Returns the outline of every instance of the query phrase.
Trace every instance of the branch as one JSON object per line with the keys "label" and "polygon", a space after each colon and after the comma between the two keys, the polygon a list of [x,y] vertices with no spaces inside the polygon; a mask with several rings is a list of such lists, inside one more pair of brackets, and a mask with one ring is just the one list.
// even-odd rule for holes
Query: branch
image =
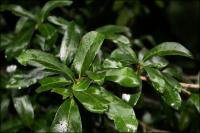
{"label": "branch", "polygon": [[[183,88],[187,89],[191,88],[196,89],[200,89],[200,85],[198,84],[182,83],[180,83]],[[140,80],[147,81],[148,81],[148,78],[144,76],[139,77],[142,79]]]}

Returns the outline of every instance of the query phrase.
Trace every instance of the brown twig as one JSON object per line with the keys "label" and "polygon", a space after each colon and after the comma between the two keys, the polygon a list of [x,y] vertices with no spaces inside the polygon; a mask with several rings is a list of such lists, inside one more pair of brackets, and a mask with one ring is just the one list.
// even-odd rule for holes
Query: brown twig
{"label": "brown twig", "polygon": [[[188,89],[192,88],[195,89],[200,89],[200,85],[198,84],[184,83],[180,83],[183,88]],[[147,81],[148,80],[147,77],[143,76],[139,77],[142,79],[140,80]]]}

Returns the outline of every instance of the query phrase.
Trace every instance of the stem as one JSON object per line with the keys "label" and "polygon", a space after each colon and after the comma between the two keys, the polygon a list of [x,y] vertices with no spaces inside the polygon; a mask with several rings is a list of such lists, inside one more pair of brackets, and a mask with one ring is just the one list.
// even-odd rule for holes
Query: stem
{"label": "stem", "polygon": [[[197,90],[200,89],[200,85],[198,84],[184,83],[180,82],[182,83],[180,83],[183,88],[188,89],[190,88],[197,89]],[[140,79],[144,81],[148,81],[148,78],[145,76],[141,76]]]}

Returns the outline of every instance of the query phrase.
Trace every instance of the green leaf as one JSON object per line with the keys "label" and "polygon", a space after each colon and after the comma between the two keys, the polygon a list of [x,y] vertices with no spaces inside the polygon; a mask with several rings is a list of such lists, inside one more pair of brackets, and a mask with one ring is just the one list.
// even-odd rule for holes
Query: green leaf
{"label": "green leaf", "polygon": [[80,36],[79,33],[75,27],[75,24],[72,22],[71,22],[67,25],[67,29],[65,31],[62,41],[60,49],[60,53],[59,54],[61,61],[66,62],[64,63],[70,64],[74,58],[75,54],[77,50],[78,45],[80,40]]}
{"label": "green leaf", "polygon": [[[4,121],[2,120],[7,116],[8,108],[10,103],[10,99],[6,98],[1,98],[0,107],[0,114],[1,118],[0,116],[0,121]],[[6,119],[7,119],[7,118],[6,117]]]}
{"label": "green leaf", "polygon": [[148,67],[144,67],[144,68],[147,73],[152,85],[158,92],[163,93],[165,90],[166,83],[164,77],[163,77],[161,72],[158,70],[154,68]]}
{"label": "green leaf", "polygon": [[65,6],[70,6],[72,3],[72,1],[64,0],[66,1],[48,1],[41,10],[40,15],[39,13],[39,18],[38,18],[41,23],[43,22],[48,15],[50,11],[54,9],[55,8]]}
{"label": "green leaf", "polygon": [[96,31],[101,33],[105,35],[107,39],[110,35],[121,33],[128,33],[126,34],[130,35],[130,31],[127,27],[123,26],[113,25],[105,25],[107,26],[98,27],[100,28],[96,29]]}
{"label": "green leaf", "polygon": [[70,95],[71,97],[71,91],[70,93],[69,87],[65,88],[54,88],[50,91],[61,95],[62,95],[63,99],[65,99],[69,97]]}
{"label": "green leaf", "polygon": [[34,111],[32,106],[31,101],[30,101],[28,96],[20,96],[22,97],[17,97],[13,98],[13,100],[14,106],[16,110],[24,124],[30,127],[31,127],[32,121],[33,123],[34,115]]}
{"label": "green leaf", "polygon": [[163,68],[167,66],[168,65],[168,61],[161,57],[157,56],[153,57],[145,62],[143,65],[145,66],[159,68]]}
{"label": "green leaf", "polygon": [[64,73],[69,79],[74,80],[74,75],[72,71],[65,65],[60,62],[56,57],[51,54],[43,52],[38,50],[33,50],[33,49],[31,50],[27,50],[23,52],[22,53],[18,58],[17,58],[19,62],[23,65],[29,64],[34,65],[31,63],[37,63],[41,65],[46,69],[55,71]]}
{"label": "green leaf", "polygon": [[24,127],[23,123],[21,122],[19,118],[14,118],[16,117],[9,119],[0,124],[0,131],[1,133],[10,132],[17,132],[22,128]]}
{"label": "green leaf", "polygon": [[79,100],[81,104],[83,104],[84,107],[89,111],[96,113],[102,113],[108,110],[108,104],[107,100],[106,100],[100,95],[95,94],[91,93],[91,90],[94,90],[95,92],[95,88],[93,87],[89,87],[87,90],[83,91],[75,91],[73,92],[75,97]]}
{"label": "green leaf", "polygon": [[132,106],[132,107],[136,105],[141,95],[141,92],[138,92],[134,94],[124,94],[126,93],[122,94],[122,100],[123,98],[126,102],[130,103],[128,104]]}
{"label": "green leaf", "polygon": [[75,91],[83,91],[87,89],[91,83],[91,80],[87,78],[83,78],[85,79],[80,79],[77,83],[73,85],[72,89]]}
{"label": "green leaf", "polygon": [[137,130],[138,124],[134,111],[131,106],[130,106],[119,98],[113,95],[105,90],[102,90],[102,94],[101,94],[105,99],[109,101],[109,109],[106,113],[111,120],[114,120],[115,125],[119,132],[136,132]]}
{"label": "green leaf", "polygon": [[12,75],[12,77],[8,80],[6,84],[6,88],[11,89],[16,89],[27,88],[32,85],[36,83],[36,82],[44,77],[45,77],[51,74],[51,73],[43,71],[41,68],[38,68],[34,69],[26,73],[25,71],[23,74],[16,74]]}
{"label": "green leaf", "polygon": [[35,92],[39,93],[50,90],[54,88],[58,88],[63,87],[72,83],[73,82],[69,81],[63,77],[58,76],[55,76],[51,77],[47,77],[41,80],[40,82],[41,86],[35,90],[37,91]]}
{"label": "green leaf", "polygon": [[173,87],[174,90],[179,92],[180,93],[182,89],[182,87],[180,83],[178,81],[168,74],[163,74],[163,76],[165,80],[169,85]]}
{"label": "green leaf", "polygon": [[78,73],[80,75],[85,74],[85,73],[89,68],[94,59],[102,44],[104,39],[104,36],[101,34],[95,31],[90,31],[92,32],[89,32],[82,37],[81,41],[74,59],[73,65],[75,69]]}
{"label": "green leaf", "polygon": [[171,87],[169,84],[166,84],[165,87],[165,89],[162,95],[162,99],[165,100],[163,101],[173,108],[177,110],[181,107],[181,104],[182,100],[179,93],[177,92],[179,91],[174,90],[172,85]]}
{"label": "green leaf", "polygon": [[65,29],[69,23],[68,21],[61,17],[54,16],[50,16],[46,19],[49,19],[47,20],[53,24],[60,26]]}
{"label": "green leaf", "polygon": [[122,63],[113,59],[110,59],[108,58],[104,60],[103,64],[103,68],[107,69],[112,68],[119,68],[123,67]]}
{"label": "green leaf", "polygon": [[28,20],[28,18],[26,17],[20,17],[16,24],[15,29],[15,33],[19,33],[23,28],[23,26],[24,28],[26,24]]}
{"label": "green leaf", "polygon": [[[27,47],[31,40],[33,33],[34,29],[32,27],[30,28],[26,28],[22,30],[21,31],[21,32],[14,36],[15,37],[11,39],[13,40],[8,44],[8,46],[5,51],[5,53],[8,59],[9,58],[10,58],[18,56],[22,51],[23,50]],[[34,25],[31,23],[27,25],[32,26]]]}
{"label": "green leaf", "polygon": [[163,43],[162,43],[159,45],[153,48],[144,55],[143,61],[145,61],[153,57],[154,56],[159,56],[174,55],[179,55],[187,57],[192,58],[192,53],[191,55],[190,51],[180,44],[175,42],[165,42]]}
{"label": "green leaf", "polygon": [[139,87],[141,85],[141,81],[139,77],[133,70],[133,69],[126,67],[123,68],[113,69],[108,70],[106,73],[106,79],[104,80],[116,82],[117,83],[121,85],[121,86],[128,87]]}
{"label": "green leaf", "polygon": [[190,102],[196,107],[196,108],[199,113],[200,113],[200,95],[198,94],[194,94],[194,93],[190,96],[189,101]]}
{"label": "green leaf", "polygon": [[[118,48],[113,51],[110,56],[112,58],[123,63],[123,65],[127,66],[128,65],[133,64],[138,61],[137,60],[137,59],[134,53],[129,50],[132,48],[127,48],[127,50],[126,50],[121,47],[122,48]],[[131,52],[128,52],[129,51]]]}
{"label": "green leaf", "polygon": [[86,73],[88,77],[98,84],[101,85],[103,84],[105,76],[105,72],[95,72],[87,71]]}
{"label": "green leaf", "polygon": [[56,113],[56,114],[51,126],[51,130],[54,132],[82,132],[82,126],[81,119],[78,107],[74,100],[72,99],[67,99],[58,109]]}
{"label": "green leaf", "polygon": [[11,12],[17,16],[22,16],[30,18],[34,20],[35,18],[35,16],[31,13],[28,11],[24,9],[20,6],[18,5],[11,4],[9,5],[2,5],[0,6],[0,10],[1,12],[6,10],[13,11]]}
{"label": "green leaf", "polygon": [[122,44],[125,45],[130,46],[131,43],[127,37],[123,35],[115,34],[113,35],[108,36],[107,40],[108,39],[111,40],[115,43],[117,44],[121,44],[122,46]]}

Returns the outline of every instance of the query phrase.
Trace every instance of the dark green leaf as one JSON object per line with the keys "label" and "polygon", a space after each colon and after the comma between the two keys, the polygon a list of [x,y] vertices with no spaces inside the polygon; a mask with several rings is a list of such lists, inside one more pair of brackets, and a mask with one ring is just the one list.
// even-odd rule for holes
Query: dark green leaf
{"label": "dark green leaf", "polygon": [[66,88],[54,88],[50,91],[61,95],[62,95],[63,99],[65,99],[69,97],[70,95],[71,97],[71,93],[69,89],[71,88],[68,87]]}
{"label": "dark green leaf", "polygon": [[192,94],[190,98],[189,99],[189,100],[196,108],[199,113],[200,113],[200,95],[198,94]]}
{"label": "dark green leaf", "polygon": [[[20,31],[22,32],[19,33],[15,36],[14,37],[8,46],[5,51],[5,53],[7,56],[7,58],[15,57],[19,55],[22,51],[23,50],[27,47],[30,42],[31,39],[33,34],[34,29],[32,27],[30,28],[26,28]],[[27,25],[32,26],[34,25],[31,23]]]}
{"label": "dark green leaf", "polygon": [[145,62],[143,65],[146,66],[158,68],[163,68],[167,66],[168,65],[168,61],[161,57],[157,56],[153,57]]}
{"label": "dark green leaf", "polygon": [[80,45],[75,56],[74,60],[73,65],[75,69],[78,73],[80,75],[85,74],[85,73],[89,68],[94,59],[102,44],[104,39],[104,36],[101,34],[95,31],[91,31],[84,35],[82,39],[81,40]]}
{"label": "dark green leaf", "polygon": [[0,124],[0,132],[3,133],[11,132],[15,132],[19,131],[19,129],[23,128],[23,124],[20,120],[19,118],[11,118],[13,119],[9,119],[4,122]]}
{"label": "dark green leaf", "polygon": [[128,104],[132,106],[132,107],[136,105],[141,95],[141,92],[137,92],[139,93],[131,94],[124,94],[126,93],[122,94],[122,100],[123,98],[126,102],[130,103]]}
{"label": "dark green leaf", "polygon": [[41,93],[41,92],[50,90],[54,88],[58,88],[63,87],[72,83],[72,82],[67,80],[63,77],[59,76],[54,76],[52,77],[47,77],[41,80],[40,82],[41,86],[38,88],[36,90],[37,93]]}
{"label": "dark green leaf", "polygon": [[104,60],[103,64],[103,68],[107,69],[112,68],[119,68],[123,67],[122,63],[113,59],[110,59],[108,58]]}
{"label": "dark green leaf", "polygon": [[109,39],[113,41],[113,42],[117,44],[121,44],[122,46],[122,44],[125,45],[130,46],[130,42],[131,43],[127,37],[123,35],[115,34],[113,35],[111,35],[107,38]]}
{"label": "dark green leaf", "polygon": [[[0,115],[1,117],[0,118],[1,122],[7,115],[8,109],[10,103],[10,99],[6,98],[2,98],[4,99],[1,99],[0,106],[0,112],[1,110]],[[7,118],[6,117],[6,119],[7,119]]]}
{"label": "dark green leaf", "polygon": [[48,21],[56,25],[63,27],[65,29],[69,23],[68,21],[61,17],[51,16],[50,16],[46,19],[48,19]]}
{"label": "dark green leaf", "polygon": [[128,87],[139,87],[141,85],[141,81],[139,77],[134,71],[133,69],[126,67],[122,68],[116,69],[111,69],[106,72],[106,80],[108,81],[112,81],[117,83],[121,85],[121,86]]}
{"label": "dark green leaf", "polygon": [[23,26],[24,28],[26,24],[28,20],[29,19],[25,17],[21,17],[17,22],[15,28],[15,33],[19,33],[23,28]]}
{"label": "dark green leaf", "polygon": [[105,72],[95,72],[87,71],[86,73],[88,77],[98,84],[101,85],[103,84],[105,76]]}
{"label": "dark green leaf", "polygon": [[192,53],[191,55],[190,51],[180,44],[175,42],[165,42],[163,43],[162,43],[159,45],[153,48],[145,54],[144,59],[143,57],[143,61],[145,61],[153,57],[154,56],[159,56],[174,55],[179,55],[187,57],[192,58]]}
{"label": "dark green leaf", "polygon": [[25,72],[22,74],[16,74],[12,75],[12,76],[8,81],[6,84],[6,88],[12,89],[16,89],[27,88],[31,85],[35,84],[36,82],[44,77],[45,77],[51,74],[51,73],[43,71],[42,69],[38,68],[35,69],[30,71],[31,72],[25,73]]}
{"label": "dark green leaf", "polygon": [[95,92],[95,88],[93,87],[89,87],[87,90],[83,91],[74,91],[74,94],[76,98],[81,102],[79,103],[82,103],[85,108],[90,111],[96,113],[102,113],[108,110],[108,103],[102,96],[95,94],[91,93],[91,90],[94,90]]}
{"label": "dark green leaf", "polygon": [[65,73],[67,77],[71,79],[72,80],[74,80],[74,75],[70,69],[65,65],[60,62],[56,57],[51,54],[43,52],[38,50],[33,50],[33,49],[31,50],[27,50],[25,51],[17,58],[20,63],[24,65],[29,64],[34,65],[31,63],[37,63],[41,65],[46,69],[55,71]]}
{"label": "dark green leaf", "polygon": [[11,12],[18,16],[21,16],[28,17],[34,20],[35,18],[35,16],[28,11],[24,9],[20,6],[19,5],[15,5],[11,4],[13,5],[2,5],[0,6],[0,10],[1,12],[6,10],[13,11]]}
{"label": "dark green leaf", "polygon": [[111,120],[114,120],[115,125],[119,132],[136,132],[137,130],[138,124],[134,111],[131,106],[130,106],[119,98],[104,90],[102,90],[102,95],[105,99],[109,101],[109,109],[106,113]]}
{"label": "dark green leaf", "polygon": [[162,93],[166,90],[165,89],[166,83],[164,77],[163,77],[161,72],[158,70],[154,68],[148,67],[144,67],[145,71],[146,71],[151,82],[153,87],[159,92]]}
{"label": "dark green leaf", "polygon": [[103,26],[95,30],[105,35],[106,37],[106,38],[110,36],[111,35],[119,33],[128,33],[126,34],[130,35],[130,32],[128,28],[123,26],[113,25],[105,25],[107,26]]}
{"label": "dark green leaf", "polygon": [[30,101],[28,96],[23,96],[21,97],[17,97],[13,98],[13,100],[14,106],[16,110],[24,124],[30,127],[33,121],[34,117],[34,111],[32,106],[31,101]]}
{"label": "dark green leaf", "polygon": [[59,108],[56,113],[55,117],[52,123],[51,128],[53,132],[82,132],[82,126],[81,119],[77,104],[75,102],[73,99],[67,99]]}
{"label": "dark green leaf", "polygon": [[45,45],[44,46],[48,48],[49,47],[53,45],[53,43],[54,45],[56,41],[58,36],[57,31],[57,29],[55,27],[48,23],[43,23],[45,24],[41,24],[39,27],[39,31],[44,38],[45,36]]}
{"label": "dark green leaf", "polygon": [[57,0],[55,1],[48,1],[44,6],[41,11],[39,15],[39,21],[42,22],[43,22],[48,15],[50,11],[54,9],[55,8],[65,6],[70,6],[72,3],[72,1],[68,1],[68,0],[63,1],[59,0],[60,1]]}
{"label": "dark green leaf", "polygon": [[133,64],[138,61],[137,60],[137,59],[134,53],[134,51],[130,50],[131,48],[126,47],[125,49],[121,47],[117,49],[112,52],[110,56],[112,58],[123,63],[124,65],[128,65]]}
{"label": "dark green leaf", "polygon": [[78,45],[80,40],[80,36],[75,27],[75,24],[72,22],[68,24],[63,37],[60,49],[60,58],[63,62],[67,62],[65,63],[70,64],[72,61],[77,50]]}
{"label": "dark green leaf", "polygon": [[87,78],[83,78],[85,79],[80,79],[77,83],[73,85],[72,89],[75,91],[83,91],[87,89],[91,83],[91,80]]}
{"label": "dark green leaf", "polygon": [[182,89],[182,87],[178,81],[168,74],[163,74],[163,76],[165,80],[169,85],[173,87],[174,90],[179,92],[180,93]]}
{"label": "dark green leaf", "polygon": [[173,108],[177,110],[180,108],[182,100],[179,93],[177,93],[179,92],[175,90],[174,91],[173,86],[171,86],[167,84],[165,85],[165,89],[163,93],[162,98],[164,101],[166,103]]}

